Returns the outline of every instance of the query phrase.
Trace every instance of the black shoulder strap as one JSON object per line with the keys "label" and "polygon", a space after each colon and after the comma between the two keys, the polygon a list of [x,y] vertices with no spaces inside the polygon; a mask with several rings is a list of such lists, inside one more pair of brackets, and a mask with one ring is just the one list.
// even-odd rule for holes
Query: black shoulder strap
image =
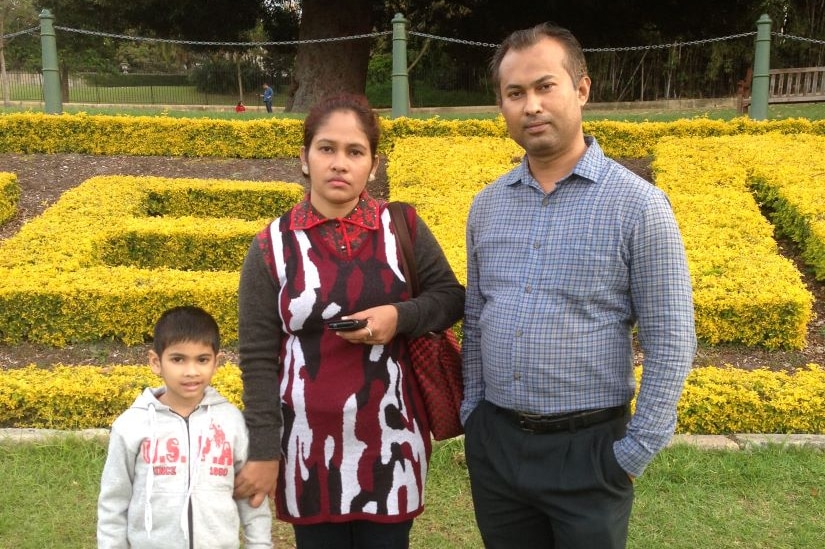
{"label": "black shoulder strap", "polygon": [[418,296],[419,291],[419,287],[415,260],[411,238],[402,203],[398,202],[389,202],[388,206],[395,235],[398,246],[401,251],[402,269],[412,297]]}

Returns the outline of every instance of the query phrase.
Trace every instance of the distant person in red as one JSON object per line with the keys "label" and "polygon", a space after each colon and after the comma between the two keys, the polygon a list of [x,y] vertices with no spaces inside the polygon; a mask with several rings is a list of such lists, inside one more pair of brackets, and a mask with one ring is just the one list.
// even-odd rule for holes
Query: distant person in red
{"label": "distant person in red", "polygon": [[246,109],[242,101],[239,101],[236,106],[235,108],[235,112],[241,113],[246,111]]}

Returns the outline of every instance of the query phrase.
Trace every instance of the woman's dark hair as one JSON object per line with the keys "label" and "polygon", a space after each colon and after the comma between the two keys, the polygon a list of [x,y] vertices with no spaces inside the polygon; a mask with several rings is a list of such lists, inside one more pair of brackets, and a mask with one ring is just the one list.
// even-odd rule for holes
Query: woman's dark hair
{"label": "woman's dark hair", "polygon": [[557,42],[561,45],[566,54],[563,65],[573,82],[576,87],[581,78],[587,76],[587,66],[584,54],[580,43],[570,31],[553,23],[547,22],[535,26],[531,28],[515,31],[508,36],[497,49],[490,63],[490,70],[491,78],[494,84],[496,96],[500,99],[500,66],[505,55],[511,50],[523,50],[535,45],[543,39],[548,38]]}
{"label": "woman's dark hair", "polygon": [[303,145],[308,149],[320,126],[324,124],[333,112],[352,112],[357,118],[362,129],[366,135],[369,143],[371,155],[376,155],[380,136],[380,126],[377,117],[371,108],[365,96],[352,94],[338,94],[323,99],[311,107],[304,122],[304,132]]}
{"label": "woman's dark hair", "polygon": [[220,346],[219,328],[213,317],[203,309],[193,306],[180,306],[169,309],[162,314],[154,327],[153,348],[154,352],[160,357],[168,346],[185,342],[194,342],[210,345],[214,352],[218,353]]}

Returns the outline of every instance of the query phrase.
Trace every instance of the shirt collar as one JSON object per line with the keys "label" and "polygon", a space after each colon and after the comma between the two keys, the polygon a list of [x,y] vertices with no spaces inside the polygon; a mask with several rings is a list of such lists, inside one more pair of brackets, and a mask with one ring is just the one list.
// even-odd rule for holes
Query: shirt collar
{"label": "shirt collar", "polygon": [[363,190],[356,205],[346,216],[339,218],[328,218],[319,213],[310,203],[310,193],[306,194],[304,199],[292,209],[290,219],[290,230],[307,230],[330,221],[352,224],[367,230],[379,230],[380,202],[369,195]]}
{"label": "shirt collar", "polygon": [[[596,139],[592,136],[586,135],[584,138],[587,146],[586,150],[570,174],[558,183],[564,183],[575,179],[587,181],[593,183],[598,183],[600,174],[605,160],[605,156]],[[519,166],[511,172],[511,176],[506,183],[511,186],[520,183],[541,188],[530,172],[527,160],[527,155],[525,154]]]}

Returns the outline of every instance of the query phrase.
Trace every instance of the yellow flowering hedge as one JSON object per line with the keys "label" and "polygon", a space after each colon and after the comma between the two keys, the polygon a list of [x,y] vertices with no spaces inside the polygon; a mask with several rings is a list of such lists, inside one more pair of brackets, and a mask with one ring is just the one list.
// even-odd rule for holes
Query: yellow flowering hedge
{"label": "yellow flowering hedge", "polygon": [[[736,342],[773,348],[799,348],[804,346],[806,326],[811,317],[812,299],[793,263],[779,255],[770,224],[764,219],[745,182],[749,158],[739,158],[728,150],[715,155],[704,155],[704,150],[719,151],[715,141],[703,148],[706,139],[671,139],[669,147],[656,148],[657,183],[669,194],[684,236],[693,280],[698,336],[709,343]],[[390,199],[412,202],[433,231],[459,278],[466,282],[465,222],[473,196],[520,160],[523,151],[509,139],[456,137],[452,138],[409,138],[397,141],[389,157]],[[800,154],[814,154],[812,150],[800,148]],[[758,138],[740,137],[745,141]]]}
{"label": "yellow flowering hedge", "polygon": [[[253,236],[273,218],[288,210],[305,192],[299,184],[112,176],[93,178],[66,193],[42,215],[25,225],[18,234],[0,244],[0,342],[14,343],[26,340],[60,346],[74,342],[116,338],[128,344],[141,343],[150,335],[155,316],[170,306],[193,303],[204,307],[215,316],[228,343],[237,338],[237,288],[240,265]],[[173,217],[178,213],[191,210],[216,217]],[[228,196],[221,207],[215,202],[223,190]],[[166,217],[150,217],[167,211]]]}
{"label": "yellow flowering hedge", "polygon": [[747,117],[741,117],[728,121],[705,119],[685,119],[668,122],[632,122],[600,121],[584,122],[584,132],[595,136],[607,155],[616,158],[640,158],[654,155],[655,148],[659,140],[665,137],[705,137],[743,135],[758,135],[770,132],[789,134],[802,134],[825,135],[825,120],[811,121],[803,118],[765,121],[755,121]]}
{"label": "yellow flowering hedge", "polygon": [[11,173],[0,172],[0,225],[1,225],[16,215],[21,191],[16,175]]}
{"label": "yellow flowering hedge", "polygon": [[[263,120],[212,120],[208,119],[74,114],[50,115],[39,113],[0,113],[0,152],[19,153],[78,153],[108,155],[155,155],[166,156],[264,158],[297,156],[302,142],[302,120],[275,118]],[[790,134],[825,135],[825,121],[811,121],[804,119],[790,119],[774,121],[756,121],[743,117],[728,121],[701,119],[688,119],[671,122],[642,122],[588,121],[584,123],[585,131],[597,137],[608,155],[616,157],[650,157],[657,142],[663,136],[686,136],[699,137],[763,133],[772,131]],[[382,135],[380,151],[385,154],[392,149],[396,140],[409,137],[507,137],[503,117],[488,120],[445,120],[434,118],[423,120],[409,118],[381,119]]]}
{"label": "yellow flowering hedge", "polygon": [[818,434],[825,433],[825,368],[819,365],[810,364],[805,368],[790,372],[761,369],[750,371],[731,367],[725,368],[706,367],[694,369],[689,375],[681,398],[678,404],[678,423],[677,432],[697,434],[758,433],[805,433]]}
{"label": "yellow flowering hedge", "polygon": [[[23,368],[0,371],[0,427],[71,429],[100,428],[109,427],[119,414],[128,408],[145,387],[156,387],[162,385],[162,380],[151,372],[148,366],[127,366],[117,365],[104,367],[58,365],[44,370],[33,365]],[[241,408],[242,384],[238,367],[228,363],[218,368],[211,384],[232,403]]]}
{"label": "yellow flowering hedge", "polygon": [[432,231],[459,279],[466,284],[466,261],[465,232],[466,220],[473,197],[485,186],[519,163],[524,151],[510,139],[496,138],[462,137],[436,138],[418,137],[398,140],[388,158],[387,174],[390,181],[389,199],[415,204],[418,213]]}
{"label": "yellow flowering hedge", "polygon": [[[794,372],[707,367],[694,369],[688,376],[682,396],[678,404],[678,432],[696,434],[761,433],[825,433],[825,367],[811,364]],[[50,369],[41,369],[32,365],[24,368],[0,371],[0,427],[71,429],[109,427],[116,417],[129,406],[144,387],[161,385],[162,381],[150,371],[149,366],[72,366],[58,365]],[[238,366],[228,363],[218,369],[212,384],[229,400],[241,408],[242,385]]]}
{"label": "yellow flowering hedge", "polygon": [[76,153],[100,155],[170,156],[262,158],[297,156],[302,142],[303,122],[295,119],[217,120],[202,118],[179,118],[136,116],[119,116],[76,114],[53,115],[38,113],[16,113],[0,115],[0,152],[29,154],[34,153]]}
{"label": "yellow flowering hedge", "polygon": [[[669,196],[685,242],[693,284],[697,333],[708,343],[732,342],[769,348],[804,348],[807,323],[811,320],[813,296],[807,290],[795,265],[779,254],[771,225],[763,216],[748,186],[752,176],[766,159],[783,157],[786,162],[804,164],[804,159],[820,155],[821,146],[778,134],[770,134],[763,136],[741,136],[713,138],[663,138],[656,147],[653,165],[656,182]],[[812,185],[814,172],[808,171],[808,182]]]}
{"label": "yellow flowering hedge", "polygon": [[760,161],[754,165],[749,182],[758,200],[768,206],[771,211],[770,217],[782,234],[789,236],[801,247],[803,261],[812,268],[815,278],[821,281],[825,280],[825,153],[825,137],[802,135],[791,138],[783,136],[770,136],[749,141],[745,144]]}
{"label": "yellow flowering hedge", "polygon": [[[234,183],[222,186],[214,182],[151,185],[156,178],[135,180],[98,178],[69,193],[52,209],[1,246],[0,271],[0,342],[28,340],[56,345],[112,337],[131,343],[142,341],[148,333],[151,318],[165,305],[196,301],[221,311],[229,338],[235,335],[234,291],[238,267],[250,237],[266,220],[278,215],[303,195],[299,185],[281,205],[274,205]],[[741,119],[733,121],[689,120],[666,123],[591,122],[584,127],[617,156],[656,154],[657,181],[671,196],[686,240],[696,292],[699,337],[711,343],[732,341],[771,348],[804,346],[805,324],[810,320],[811,300],[792,265],[776,253],[776,244],[746,185],[757,158],[731,150],[722,151],[713,139],[774,140],[785,134],[822,131],[822,125],[800,120],[759,123]],[[382,120],[389,151],[390,198],[414,203],[441,243],[460,278],[465,277],[464,222],[474,193],[518,162],[522,151],[508,138],[501,118],[487,121]],[[30,139],[51,151],[75,141],[82,142],[90,135],[110,153],[119,152],[116,135],[99,133],[117,128],[147,144],[155,130],[173,140],[180,118],[68,116],[25,115],[0,115],[0,128],[11,120],[33,132],[41,122],[63,138],[36,132]],[[203,139],[197,150],[204,154],[250,156],[236,152],[251,121],[191,120],[196,127],[179,133]],[[266,131],[281,132],[282,143],[269,148],[294,153],[300,138],[293,121],[266,120]],[[666,135],[716,135],[736,131],[752,136],[675,140]],[[148,145],[137,154],[196,154],[195,149],[153,149]],[[704,142],[713,142],[700,152],[685,149]],[[818,151],[799,146],[802,155],[816,156]],[[462,136],[475,133],[496,136],[483,138]],[[431,134],[448,137],[405,137],[418,134]],[[0,143],[9,136],[0,132]]]}

